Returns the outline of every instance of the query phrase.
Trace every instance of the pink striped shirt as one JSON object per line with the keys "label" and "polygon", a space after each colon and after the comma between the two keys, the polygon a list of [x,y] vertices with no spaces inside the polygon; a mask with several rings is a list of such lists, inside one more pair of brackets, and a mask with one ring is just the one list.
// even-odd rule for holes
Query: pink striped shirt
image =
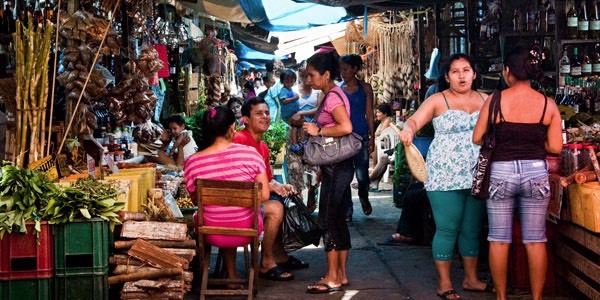
{"label": "pink striped shirt", "polygon": [[[206,155],[202,155],[198,153],[191,156],[186,161],[184,167],[184,177],[188,191],[195,194],[195,182],[196,178],[233,181],[254,182],[257,176],[265,171],[266,167],[262,157],[254,148],[245,145],[235,144],[231,144],[231,146],[221,152]],[[220,226],[236,228],[246,228],[251,227],[252,221],[252,210],[248,208],[243,208],[225,207],[213,205],[205,205],[203,208],[204,224],[212,226]],[[245,237],[226,236],[208,235],[207,242],[218,247],[235,247],[246,244],[251,240]],[[259,229],[262,230],[262,218],[259,218]]]}

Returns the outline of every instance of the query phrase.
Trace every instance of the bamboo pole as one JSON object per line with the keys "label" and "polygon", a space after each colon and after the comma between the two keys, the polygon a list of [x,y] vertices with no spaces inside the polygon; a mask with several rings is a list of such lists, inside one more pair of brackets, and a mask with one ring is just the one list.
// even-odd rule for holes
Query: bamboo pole
{"label": "bamboo pole", "polygon": [[[106,30],[103,35],[99,45],[95,56],[90,69],[80,93],[79,97],[73,110],[73,112],[77,112],[84,93],[92,73],[94,67],[97,61],[100,54],[102,48],[106,39],[107,34],[111,27],[116,11],[120,4],[120,0],[117,0],[114,8],[112,12],[111,17],[107,26]],[[57,150],[57,154],[61,152],[74,120],[76,113],[74,113],[71,117],[67,126],[65,130],[65,134]]]}
{"label": "bamboo pole", "polygon": [[57,21],[55,27],[56,31],[55,32],[55,41],[54,58],[53,71],[51,93],[50,109],[49,122],[50,126],[48,132],[48,139],[47,137],[48,143],[46,152],[45,156],[50,155],[50,143],[52,131],[52,125],[53,111],[55,96],[56,79],[57,73],[58,56],[59,34],[61,3],[62,0],[58,0],[57,8]]}
{"label": "bamboo pole", "polygon": [[21,127],[18,122],[23,122],[24,118],[23,112],[22,95],[22,87],[20,83],[23,79],[24,57],[23,48],[23,44],[21,36],[21,27],[22,27],[20,22],[16,22],[16,29],[14,41],[15,41],[16,68],[15,72],[16,88],[15,103],[16,101],[16,126],[17,124],[16,133],[16,140],[15,151],[14,156],[16,161],[15,162],[17,167],[22,168],[23,162],[21,151],[20,143],[22,135]]}

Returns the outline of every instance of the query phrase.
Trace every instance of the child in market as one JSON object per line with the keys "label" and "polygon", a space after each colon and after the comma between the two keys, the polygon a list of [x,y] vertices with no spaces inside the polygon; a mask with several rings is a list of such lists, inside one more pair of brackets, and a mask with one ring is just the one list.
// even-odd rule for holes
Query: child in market
{"label": "child in market", "polygon": [[298,153],[302,151],[303,145],[297,141],[299,140],[298,134],[304,132],[298,128],[302,124],[292,121],[292,116],[297,113],[300,109],[298,101],[299,95],[292,90],[292,88],[296,82],[297,78],[296,73],[289,69],[285,69],[280,76],[280,80],[283,85],[278,95],[278,99],[281,107],[281,117],[290,127],[291,144],[290,149],[292,151]]}

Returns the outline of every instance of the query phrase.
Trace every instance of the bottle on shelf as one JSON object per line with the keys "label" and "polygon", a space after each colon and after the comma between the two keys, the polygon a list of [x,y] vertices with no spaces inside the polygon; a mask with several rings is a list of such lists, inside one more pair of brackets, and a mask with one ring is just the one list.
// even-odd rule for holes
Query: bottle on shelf
{"label": "bottle on shelf", "polygon": [[[591,56],[592,64],[592,74],[596,76],[600,76],[600,43],[597,43],[594,48],[592,52],[592,58]],[[595,87],[600,88],[600,85]]]}
{"label": "bottle on shelf", "polygon": [[590,57],[588,54],[588,51],[584,51],[586,50],[582,51],[581,66],[581,73],[582,77],[587,77],[592,75],[592,65]]}
{"label": "bottle on shelf", "polygon": [[598,0],[594,0],[594,8],[591,14],[589,22],[589,38],[592,39],[599,39],[600,37],[600,14],[598,6]]}
{"label": "bottle on shelf", "polygon": [[523,30],[522,23],[522,19],[523,17],[521,12],[517,9],[515,9],[513,15],[513,31],[516,32],[522,32]]}
{"label": "bottle on shelf", "polygon": [[556,91],[556,95],[555,95],[554,99],[557,105],[558,104],[562,104],[562,102],[565,96],[565,87],[563,86],[559,86]]}
{"label": "bottle on shelf", "polygon": [[535,32],[536,28],[536,11],[533,6],[534,5],[530,5],[527,10],[526,15],[526,31],[531,32]]}
{"label": "bottle on shelf", "polygon": [[542,70],[547,71],[555,71],[556,66],[555,61],[555,60],[552,49],[554,44],[554,39],[551,37],[544,37],[543,41],[542,50],[542,54],[543,54],[545,58],[542,62]]}
{"label": "bottle on shelf", "polygon": [[54,5],[53,1],[49,0],[46,0],[45,6],[43,11],[45,19],[50,21],[54,23],[56,23],[56,15],[54,9]]}
{"label": "bottle on shelf", "polygon": [[589,30],[589,21],[587,11],[587,3],[585,0],[581,0],[580,5],[580,7],[578,15],[578,33],[577,35],[579,39],[586,39],[588,38]]}
{"label": "bottle on shelf", "polygon": [[540,4],[539,3],[536,17],[536,32],[546,32],[547,25],[546,10],[545,6],[544,4]]}
{"label": "bottle on shelf", "polygon": [[568,48],[565,46],[563,50],[563,54],[559,61],[559,81],[558,85],[563,88],[566,84],[567,79],[570,75],[571,71],[571,65],[570,60],[568,56]]}
{"label": "bottle on shelf", "polygon": [[580,77],[581,77],[581,59],[579,56],[577,47],[573,47],[573,56],[571,60],[571,70],[570,74],[571,78],[576,79]]}
{"label": "bottle on shelf", "polygon": [[546,10],[546,22],[547,26],[545,30],[547,32],[554,32],[556,27],[556,12],[552,3],[552,1],[548,1],[548,7]]}
{"label": "bottle on shelf", "polygon": [[578,34],[578,19],[577,12],[575,8],[575,4],[573,0],[572,0],[568,2],[567,19],[567,38],[574,39],[576,39]]}

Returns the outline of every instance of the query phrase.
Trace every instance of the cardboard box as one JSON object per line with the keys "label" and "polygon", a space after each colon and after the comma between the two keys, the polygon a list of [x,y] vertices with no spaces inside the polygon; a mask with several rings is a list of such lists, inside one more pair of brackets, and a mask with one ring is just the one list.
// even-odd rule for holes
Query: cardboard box
{"label": "cardboard box", "polygon": [[572,184],[568,186],[569,200],[571,210],[572,222],[584,227],[589,230],[595,232],[600,232],[600,182],[589,182],[582,184]]}

